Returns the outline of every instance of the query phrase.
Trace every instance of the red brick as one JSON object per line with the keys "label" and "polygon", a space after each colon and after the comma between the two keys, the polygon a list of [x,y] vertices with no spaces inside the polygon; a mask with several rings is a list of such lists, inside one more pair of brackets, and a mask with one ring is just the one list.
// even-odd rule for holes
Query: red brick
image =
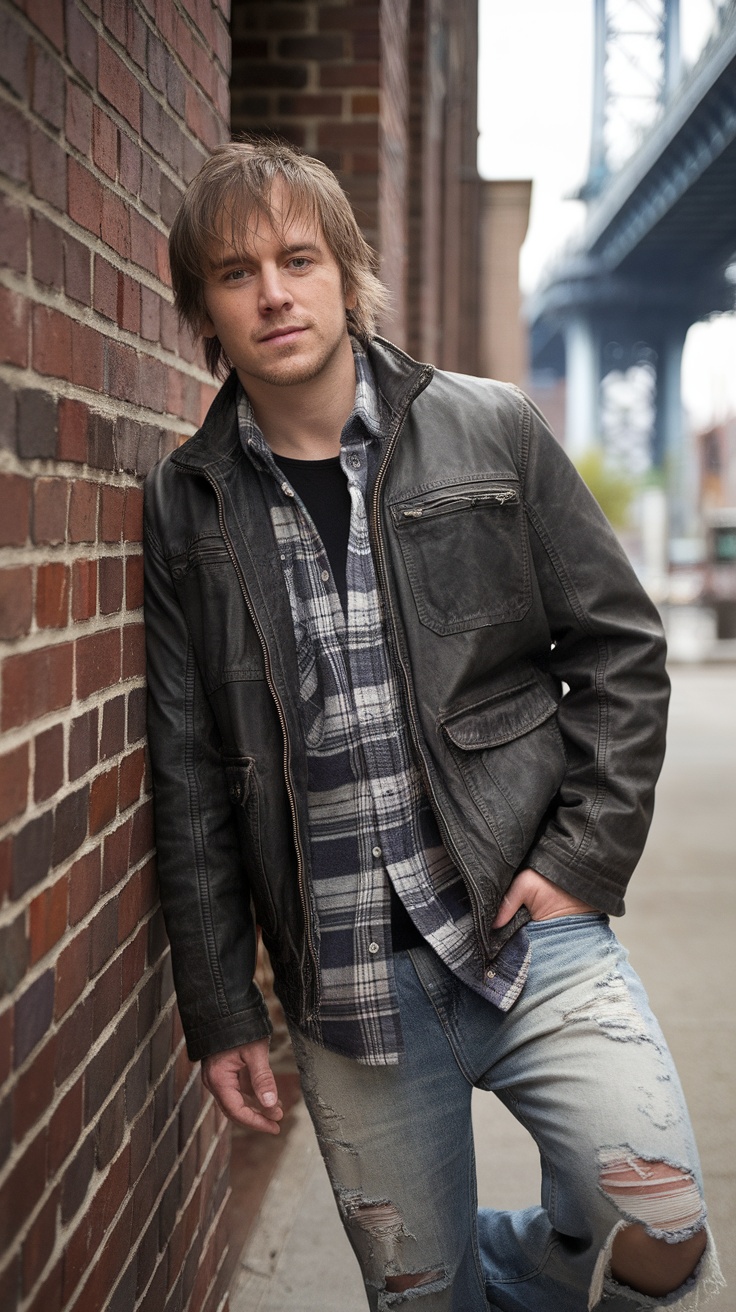
{"label": "red brick", "polygon": [[61,1100],[53,1113],[49,1123],[48,1150],[48,1167],[50,1176],[56,1173],[78,1140],[82,1126],[83,1102],[83,1078],[80,1078]]}
{"label": "red brick", "polygon": [[71,613],[73,621],[82,621],[92,618],[97,612],[97,560],[74,560],[72,567],[72,600]]}
{"label": "red brick", "polygon": [[92,157],[96,166],[111,179],[115,181],[117,174],[118,146],[118,132],[115,123],[96,105],[93,112]]}
{"label": "red brick", "polygon": [[25,743],[19,747],[0,756],[0,824],[22,813],[27,806],[29,774],[29,744]]}
{"label": "red brick", "polygon": [[119,808],[122,812],[139,800],[143,781],[145,766],[145,749],[141,747],[122,760],[120,765]]}
{"label": "red brick", "polygon": [[131,257],[134,262],[153,274],[157,274],[156,243],[157,229],[135,209],[130,210],[130,225]]}
{"label": "red brick", "polygon": [[[59,1205],[60,1189],[57,1187],[46,1200],[41,1210],[36,1217],[23,1243],[22,1256],[22,1285],[25,1295],[30,1292],[41,1274],[53,1250],[56,1234],[57,1210]],[[46,1291],[46,1308],[50,1309],[55,1305],[48,1298],[48,1291]]]}
{"label": "red brick", "polygon": [[28,143],[29,135],[27,122],[17,109],[5,100],[0,105],[0,166],[5,174],[16,182],[25,183],[28,178]]}
{"label": "red brick", "polygon": [[69,235],[65,234],[64,242],[65,288],[67,295],[73,300],[86,306],[91,305],[91,294],[90,251],[85,245]]}
{"label": "red brick", "polygon": [[378,115],[380,104],[378,95],[371,93],[354,94],[351,98],[351,110],[354,115]]}
{"label": "red brick", "polygon": [[120,678],[121,659],[120,646],[120,633],[118,629],[93,634],[76,640],[76,691],[78,700],[82,700],[103,688],[114,686]]}
{"label": "red brick", "polygon": [[65,1014],[82,993],[88,978],[90,935],[89,927],[80,930],[67,946],[61,952],[56,962],[54,1015],[56,1020]]}
{"label": "red brick", "polygon": [[98,44],[98,89],[101,95],[111,103],[136,132],[140,129],[140,87],[136,80],[104,39],[100,36]]}
{"label": "red brick", "polygon": [[112,961],[109,967],[97,978],[92,993],[93,1017],[93,1035],[96,1040],[121,1007],[122,971],[122,965],[121,956]]}
{"label": "red brick", "polygon": [[36,617],[39,628],[59,628],[66,626],[69,609],[69,567],[59,562],[54,562],[38,567],[36,579]]}
{"label": "red brick", "polygon": [[68,212],[71,219],[96,236],[100,236],[103,189],[100,183],[90,171],[70,156],[68,160],[67,172],[68,190]]}
{"label": "red brick", "polygon": [[98,898],[100,889],[101,857],[99,846],[81,857],[73,864],[68,873],[69,879],[69,905],[68,916],[70,925],[75,925],[91,910]]}
{"label": "red brick", "polygon": [[379,65],[378,60],[360,63],[326,64],[322,65],[319,70],[320,86],[332,88],[342,87],[349,89],[361,87],[371,88],[379,86]]}
{"label": "red brick", "polygon": [[[57,458],[61,461],[67,461],[85,464],[87,456],[87,436],[89,409],[83,402],[62,397],[59,402],[58,415]],[[71,507],[70,509],[70,531],[71,529]]]}
{"label": "red brick", "polygon": [[0,345],[0,362],[26,367],[28,363],[28,345],[29,311],[28,303],[20,294],[0,285],[0,321],[3,325],[2,343]]}
{"label": "red brick", "polygon": [[72,321],[71,331],[72,361],[72,370],[71,381],[99,393],[103,390],[104,348],[103,338],[98,331],[76,321]]}
{"label": "red brick", "polygon": [[92,782],[90,789],[89,814],[89,828],[90,834],[96,834],[106,827],[117,813],[118,783],[118,769],[116,765],[114,768],[95,778]]}
{"label": "red brick", "polygon": [[103,257],[96,253],[94,257],[94,273],[93,306],[98,312],[112,321],[117,321],[118,271]]}
{"label": "red brick", "polygon": [[69,512],[69,541],[74,543],[95,541],[96,536],[98,501],[98,486],[92,482],[75,480],[72,485]]}
{"label": "red brick", "polygon": [[46,1129],[41,1129],[16,1163],[0,1189],[0,1251],[5,1251],[43,1194],[46,1178]]}
{"label": "red brick", "polygon": [[100,582],[99,587],[99,595],[100,613],[104,615],[118,612],[122,607],[124,584],[124,568],[122,559],[115,557],[102,557],[99,561]]}
{"label": "red brick", "polygon": [[140,286],[141,304],[141,335],[145,341],[159,342],[161,334],[161,324],[160,301],[159,295],[144,286]]}
{"label": "red brick", "polygon": [[64,51],[64,9],[62,0],[28,0],[24,8],[28,18],[49,40],[60,53]]}
{"label": "red brick", "polygon": [[96,86],[97,76],[97,37],[94,29],[76,6],[72,4],[67,6],[67,54],[72,65],[92,87]]}
{"label": "red brick", "polygon": [[120,139],[119,183],[133,198],[138,195],[141,182],[141,152],[138,146],[122,131]]}
{"label": "red brick", "polygon": [[67,93],[65,132],[68,143],[76,148],[85,157],[89,157],[91,150],[92,128],[92,104],[86,91],[70,80]]}
{"label": "red brick", "polygon": [[125,625],[123,631],[123,678],[141,677],[145,675],[146,662],[145,657],[145,637],[143,624],[133,624]]}
{"label": "red brick", "polygon": [[109,759],[117,755],[123,750],[125,741],[125,695],[119,695],[107,700],[104,704],[102,720],[102,731],[100,737],[100,759]]}
{"label": "red brick", "polygon": [[126,498],[126,489],[114,486],[103,485],[102,489],[100,513],[100,539],[105,542],[118,542],[122,540]]}
{"label": "red brick", "polygon": [[0,546],[24,545],[29,535],[32,480],[19,475],[7,474],[0,474]]}
{"label": "red brick", "polygon": [[140,330],[141,314],[141,291],[140,284],[121,272],[118,279],[117,300],[117,321],[120,327],[126,330],[137,334]]}
{"label": "red brick", "polygon": [[111,340],[106,343],[108,367],[107,372],[108,376],[107,387],[110,396],[136,404],[141,401],[141,361],[135,350],[125,344]]}
{"label": "red brick", "polygon": [[33,365],[40,373],[69,380],[72,374],[71,349],[71,321],[68,316],[52,308],[37,304],[33,310]]}
{"label": "red brick", "polygon": [[123,536],[126,542],[141,542],[143,537],[143,492],[142,488],[128,487],[126,491],[123,530]]}
{"label": "red brick", "polygon": [[349,123],[335,122],[323,122],[318,125],[318,143],[320,147],[333,147],[339,149],[363,149],[378,146],[378,121],[358,121]]}
{"label": "red brick", "polygon": [[0,200],[0,258],[5,266],[18,273],[25,273],[27,266],[28,222],[27,213],[18,206],[11,203],[3,196]]}
{"label": "red brick", "polygon": [[49,1105],[53,1097],[56,1054],[56,1036],[53,1036],[38,1052],[31,1064],[24,1072],[16,1084],[13,1095],[13,1121],[15,1142],[20,1142]]}
{"label": "red brick", "polygon": [[64,241],[62,231],[41,214],[34,214],[31,224],[31,239],[30,248],[34,279],[47,287],[55,287],[59,290],[64,286]]}
{"label": "red brick", "polygon": [[143,557],[139,556],[127,557],[125,564],[125,592],[126,608],[131,611],[143,605]]}
{"label": "red brick", "polygon": [[64,120],[65,82],[63,71],[57,59],[40,46],[33,43],[31,47],[31,106],[34,112],[53,128],[58,130],[62,128]]}
{"label": "red brick", "polygon": [[12,640],[27,634],[31,625],[33,606],[32,583],[32,569],[28,566],[0,570],[0,640]]}
{"label": "red brick", "polygon": [[36,544],[59,544],[65,542],[69,484],[66,479],[45,477],[36,479],[34,488],[33,527],[33,539]]}
{"label": "red brick", "polygon": [[56,209],[65,212],[67,204],[67,157],[61,145],[42,130],[32,127],[30,137],[30,157],[32,190],[35,196],[46,201]]}
{"label": "red brick", "polygon": [[103,241],[125,259],[129,258],[131,245],[130,230],[130,212],[128,206],[114,193],[110,191],[103,192],[100,231]]}
{"label": "red brick", "polygon": [[48,800],[62,787],[64,772],[64,725],[58,724],[36,736],[34,746],[34,799],[37,803]]}
{"label": "red brick", "polygon": [[72,693],[72,643],[66,643],[43,649],[7,656],[2,669],[2,727],[6,729],[24,724],[51,711],[70,705]]}
{"label": "red brick", "polygon": [[69,889],[68,876],[64,875],[51,888],[43,891],[31,903],[29,912],[30,956],[32,965],[42,958],[59,940],[66,930]]}

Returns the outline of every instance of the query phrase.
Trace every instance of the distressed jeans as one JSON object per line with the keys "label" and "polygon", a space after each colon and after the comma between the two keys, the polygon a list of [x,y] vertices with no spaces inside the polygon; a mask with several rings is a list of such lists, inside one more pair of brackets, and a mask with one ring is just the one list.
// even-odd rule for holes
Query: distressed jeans
{"label": "distressed jeans", "polygon": [[[612,1241],[620,1228],[638,1221],[650,1235],[675,1243],[706,1226],[698,1157],[677,1073],[641,984],[604,915],[581,914],[531,924],[532,962],[526,986],[510,1013],[502,1014],[453,976],[429,947],[396,953],[395,966],[407,1055],[397,1066],[371,1068],[321,1048],[294,1030],[292,1036],[305,1094],[345,1229],[361,1266],[369,1308],[376,1312],[416,1304],[419,1312],[581,1312],[599,1306],[607,1312],[630,1312],[642,1308],[674,1307],[684,1312],[701,1307],[722,1282],[711,1236],[695,1273],[675,1293],[655,1299],[618,1284],[610,1273]],[[494,1092],[532,1135],[538,1145],[542,1170],[541,1205],[518,1211],[478,1210],[470,1100],[473,1087]]]}

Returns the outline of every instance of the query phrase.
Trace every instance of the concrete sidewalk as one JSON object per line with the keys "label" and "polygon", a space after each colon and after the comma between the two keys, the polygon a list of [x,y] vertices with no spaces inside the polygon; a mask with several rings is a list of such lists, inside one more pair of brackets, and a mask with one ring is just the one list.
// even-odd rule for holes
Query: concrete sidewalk
{"label": "concrete sidewalk", "polygon": [[[628,897],[628,915],[615,925],[645,983],[674,1053],[691,1109],[703,1161],[711,1216],[729,1289],[707,1306],[714,1312],[732,1312],[736,1305],[736,1122],[733,1091],[736,1086],[736,860],[734,856],[734,815],[736,799],[736,665],[711,667],[674,668],[670,744],[649,843]],[[354,1257],[342,1231],[307,1112],[299,1105],[287,1145],[238,1268],[231,1296],[231,1312],[365,1312],[366,1302]],[[539,1166],[535,1148],[526,1133],[491,1095],[475,1095],[474,1112],[480,1203],[485,1206],[520,1207],[539,1201]]]}

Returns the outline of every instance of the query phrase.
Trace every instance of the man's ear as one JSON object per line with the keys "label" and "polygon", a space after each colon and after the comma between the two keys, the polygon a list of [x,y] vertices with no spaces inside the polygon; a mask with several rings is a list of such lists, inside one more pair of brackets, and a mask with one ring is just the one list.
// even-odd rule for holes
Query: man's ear
{"label": "man's ear", "polygon": [[345,293],[345,306],[346,310],[351,310],[355,309],[357,302],[357,292],[352,288],[348,288]]}
{"label": "man's ear", "polygon": [[205,312],[200,322],[199,331],[199,335],[204,338],[213,338],[217,336],[216,329],[212,321]]}

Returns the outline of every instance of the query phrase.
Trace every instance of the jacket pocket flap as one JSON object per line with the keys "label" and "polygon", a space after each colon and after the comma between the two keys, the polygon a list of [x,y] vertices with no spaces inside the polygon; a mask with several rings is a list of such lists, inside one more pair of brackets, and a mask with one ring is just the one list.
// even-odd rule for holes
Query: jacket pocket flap
{"label": "jacket pocket flap", "polygon": [[558,702],[537,681],[504,691],[444,719],[442,727],[451,742],[463,750],[481,750],[495,747],[524,735],[555,714]]}

